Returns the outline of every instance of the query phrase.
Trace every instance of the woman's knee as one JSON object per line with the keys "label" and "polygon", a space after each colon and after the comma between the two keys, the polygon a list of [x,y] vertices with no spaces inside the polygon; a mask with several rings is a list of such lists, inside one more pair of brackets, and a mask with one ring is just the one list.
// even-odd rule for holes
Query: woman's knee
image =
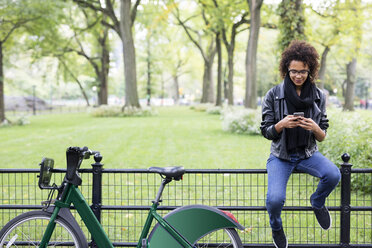
{"label": "woman's knee", "polygon": [[335,166],[336,168],[333,169],[328,171],[328,173],[326,175],[326,180],[330,185],[335,186],[338,184],[341,178],[341,174],[339,169]]}
{"label": "woman's knee", "polygon": [[272,194],[268,194],[267,197],[266,203],[266,207],[269,209],[281,209],[283,206],[285,202],[285,196],[277,194],[276,195]]}

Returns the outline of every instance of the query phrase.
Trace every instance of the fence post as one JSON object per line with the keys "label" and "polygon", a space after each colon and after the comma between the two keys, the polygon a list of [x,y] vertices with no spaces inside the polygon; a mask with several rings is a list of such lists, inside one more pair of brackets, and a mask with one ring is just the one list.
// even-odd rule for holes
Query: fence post
{"label": "fence post", "polygon": [[[96,217],[99,222],[101,222],[101,216],[102,196],[102,170],[103,164],[100,163],[103,157],[100,153],[98,153],[94,155],[95,164],[92,164],[93,170],[93,180],[92,187],[93,185],[92,194],[92,207],[91,205],[92,210]],[[96,243],[92,236],[92,240],[91,247],[97,247]]]}
{"label": "fence post", "polygon": [[341,157],[343,161],[341,171],[341,233],[340,231],[341,237],[340,239],[341,243],[341,247],[346,248],[350,247],[350,217],[351,185],[351,170],[352,164],[349,163],[350,155],[345,152]]}

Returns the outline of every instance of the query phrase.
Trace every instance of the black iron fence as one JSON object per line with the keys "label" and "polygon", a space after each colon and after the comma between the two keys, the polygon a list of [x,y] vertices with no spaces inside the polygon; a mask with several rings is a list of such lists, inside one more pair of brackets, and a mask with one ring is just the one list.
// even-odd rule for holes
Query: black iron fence
{"label": "black iron fence", "polygon": [[[372,169],[352,169],[346,157],[340,168],[342,175],[342,179],[340,184],[327,199],[327,204],[333,220],[333,226],[331,230],[323,231],[318,225],[310,206],[310,196],[316,188],[318,179],[303,173],[295,172],[288,183],[286,203],[282,215],[284,228],[291,247],[372,247],[372,196],[369,189],[372,176]],[[192,204],[203,204],[213,206],[232,212],[239,221],[246,229],[239,234],[246,247],[273,247],[268,217],[265,206],[267,182],[266,170],[186,170],[183,181],[170,183],[164,192],[162,205],[158,208],[163,215],[180,206]],[[154,199],[161,180],[159,176],[142,169],[103,169],[98,166],[91,169],[80,169],[83,180],[82,191],[88,202],[92,202],[92,207],[115,246],[130,247],[135,247],[152,200]],[[48,192],[40,190],[37,185],[38,169],[0,169],[0,227],[20,213],[34,209],[41,209],[41,202],[47,199]],[[54,174],[55,183],[61,182],[65,171],[57,169]],[[82,221],[77,217],[84,231],[88,232]]]}

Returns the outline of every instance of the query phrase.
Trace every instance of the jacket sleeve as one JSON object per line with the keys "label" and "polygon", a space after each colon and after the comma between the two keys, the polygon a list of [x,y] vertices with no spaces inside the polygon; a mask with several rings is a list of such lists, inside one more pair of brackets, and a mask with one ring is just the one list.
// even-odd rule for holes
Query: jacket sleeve
{"label": "jacket sleeve", "polygon": [[274,140],[279,138],[281,135],[276,131],[275,126],[276,122],[275,121],[274,100],[274,93],[272,88],[266,95],[263,101],[262,106],[262,119],[260,128],[261,130],[262,135],[266,138],[270,140]]}
{"label": "jacket sleeve", "polygon": [[329,126],[329,121],[327,117],[326,110],[326,102],[325,95],[321,90],[320,93],[320,105],[319,107],[321,111],[321,114],[319,126],[322,130],[326,131]]}

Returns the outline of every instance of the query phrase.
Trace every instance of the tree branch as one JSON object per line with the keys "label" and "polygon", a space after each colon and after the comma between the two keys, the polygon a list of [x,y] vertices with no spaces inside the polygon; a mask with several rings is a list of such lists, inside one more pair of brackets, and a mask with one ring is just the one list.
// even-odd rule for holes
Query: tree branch
{"label": "tree branch", "polygon": [[142,0],[136,0],[136,2],[133,7],[131,11],[131,26],[133,26],[136,16],[137,12],[137,9],[141,1]]}
{"label": "tree branch", "polygon": [[180,9],[176,8],[177,14],[173,13],[179,24],[182,26],[186,33],[189,38],[199,50],[201,53],[204,60],[207,61],[207,59],[205,55],[205,53],[203,49],[200,45],[192,36],[189,31],[189,29],[181,19],[180,20],[179,14],[179,10]]}

